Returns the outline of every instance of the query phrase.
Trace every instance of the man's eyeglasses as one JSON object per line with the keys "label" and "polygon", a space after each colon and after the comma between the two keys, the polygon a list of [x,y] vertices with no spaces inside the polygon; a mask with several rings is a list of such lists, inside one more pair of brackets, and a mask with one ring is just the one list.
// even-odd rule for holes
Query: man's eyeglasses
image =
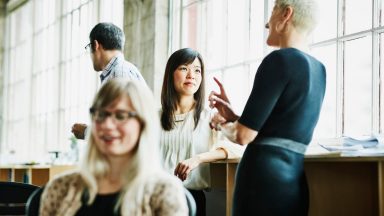
{"label": "man's eyeglasses", "polygon": [[88,44],[84,47],[87,52],[90,53],[91,51],[91,49],[92,43],[90,43]]}
{"label": "man's eyeglasses", "polygon": [[111,116],[115,124],[122,124],[126,122],[129,119],[134,118],[138,118],[139,120],[139,117],[137,113],[133,111],[118,110],[114,112],[109,112],[104,110],[100,110],[93,108],[91,108],[90,111],[92,118],[96,123],[100,123],[104,122],[107,118]]}

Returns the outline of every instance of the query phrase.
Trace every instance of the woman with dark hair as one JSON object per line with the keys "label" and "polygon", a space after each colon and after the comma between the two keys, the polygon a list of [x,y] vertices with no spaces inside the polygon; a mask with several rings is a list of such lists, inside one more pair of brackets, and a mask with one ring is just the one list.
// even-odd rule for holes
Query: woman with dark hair
{"label": "woman with dark hair", "polygon": [[161,98],[162,109],[161,114],[161,120],[162,130],[160,139],[165,168],[182,180],[184,185],[192,194],[195,199],[197,206],[197,215],[205,215],[205,196],[203,190],[209,188],[210,184],[209,167],[208,162],[224,159],[228,158],[228,148],[223,146],[225,142],[220,145],[214,145],[216,138],[215,132],[210,128],[209,123],[212,116],[210,110],[204,108],[205,93],[204,74],[204,64],[201,55],[195,50],[188,48],[184,48],[173,53],[168,60],[165,71],[162,89]]}

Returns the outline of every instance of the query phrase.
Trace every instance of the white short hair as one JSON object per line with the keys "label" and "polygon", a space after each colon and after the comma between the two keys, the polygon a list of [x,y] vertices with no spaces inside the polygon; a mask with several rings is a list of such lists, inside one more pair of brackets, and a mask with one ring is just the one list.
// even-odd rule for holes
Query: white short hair
{"label": "white short hair", "polygon": [[291,6],[294,10],[292,20],[292,24],[301,31],[310,32],[313,30],[317,23],[317,5],[315,0],[275,0],[275,6],[280,9],[283,9],[287,7],[287,6]]}

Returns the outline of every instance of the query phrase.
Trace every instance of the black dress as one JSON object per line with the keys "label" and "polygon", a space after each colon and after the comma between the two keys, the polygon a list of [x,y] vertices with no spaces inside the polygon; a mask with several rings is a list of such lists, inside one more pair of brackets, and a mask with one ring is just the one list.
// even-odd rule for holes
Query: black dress
{"label": "black dress", "polygon": [[120,192],[115,192],[117,193],[105,194],[97,194],[94,201],[91,205],[87,205],[86,203],[88,199],[85,197],[87,197],[87,193],[85,193],[86,195],[83,194],[82,199],[82,205],[80,209],[78,211],[75,216],[80,216],[101,215],[116,216],[120,215],[120,209],[115,210],[116,203],[117,203]]}
{"label": "black dress", "polygon": [[252,91],[244,110],[239,120],[240,123],[258,132],[256,139],[247,146],[237,170],[235,190],[233,200],[232,216],[252,215],[264,215],[273,216],[290,215],[299,216],[308,214],[308,189],[303,166],[303,160],[306,147],[312,138],[313,132],[318,120],[325,91],[326,76],[323,64],[308,54],[294,48],[287,48],[274,51],[265,58],[259,67],[256,75]]}

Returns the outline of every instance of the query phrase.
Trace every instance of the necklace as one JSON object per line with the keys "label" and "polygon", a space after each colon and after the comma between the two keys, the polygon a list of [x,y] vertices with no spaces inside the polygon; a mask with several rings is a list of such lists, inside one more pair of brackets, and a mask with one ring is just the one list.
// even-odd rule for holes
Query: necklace
{"label": "necklace", "polygon": [[176,123],[183,122],[192,111],[194,109],[195,105],[195,103],[193,103],[193,105],[189,108],[188,112],[179,114],[175,114],[174,117],[174,122]]}
{"label": "necklace", "polygon": [[192,108],[189,112],[181,114],[175,114],[174,117],[174,122],[177,123],[183,122],[183,121],[187,119],[190,114],[194,112],[193,111]]}

